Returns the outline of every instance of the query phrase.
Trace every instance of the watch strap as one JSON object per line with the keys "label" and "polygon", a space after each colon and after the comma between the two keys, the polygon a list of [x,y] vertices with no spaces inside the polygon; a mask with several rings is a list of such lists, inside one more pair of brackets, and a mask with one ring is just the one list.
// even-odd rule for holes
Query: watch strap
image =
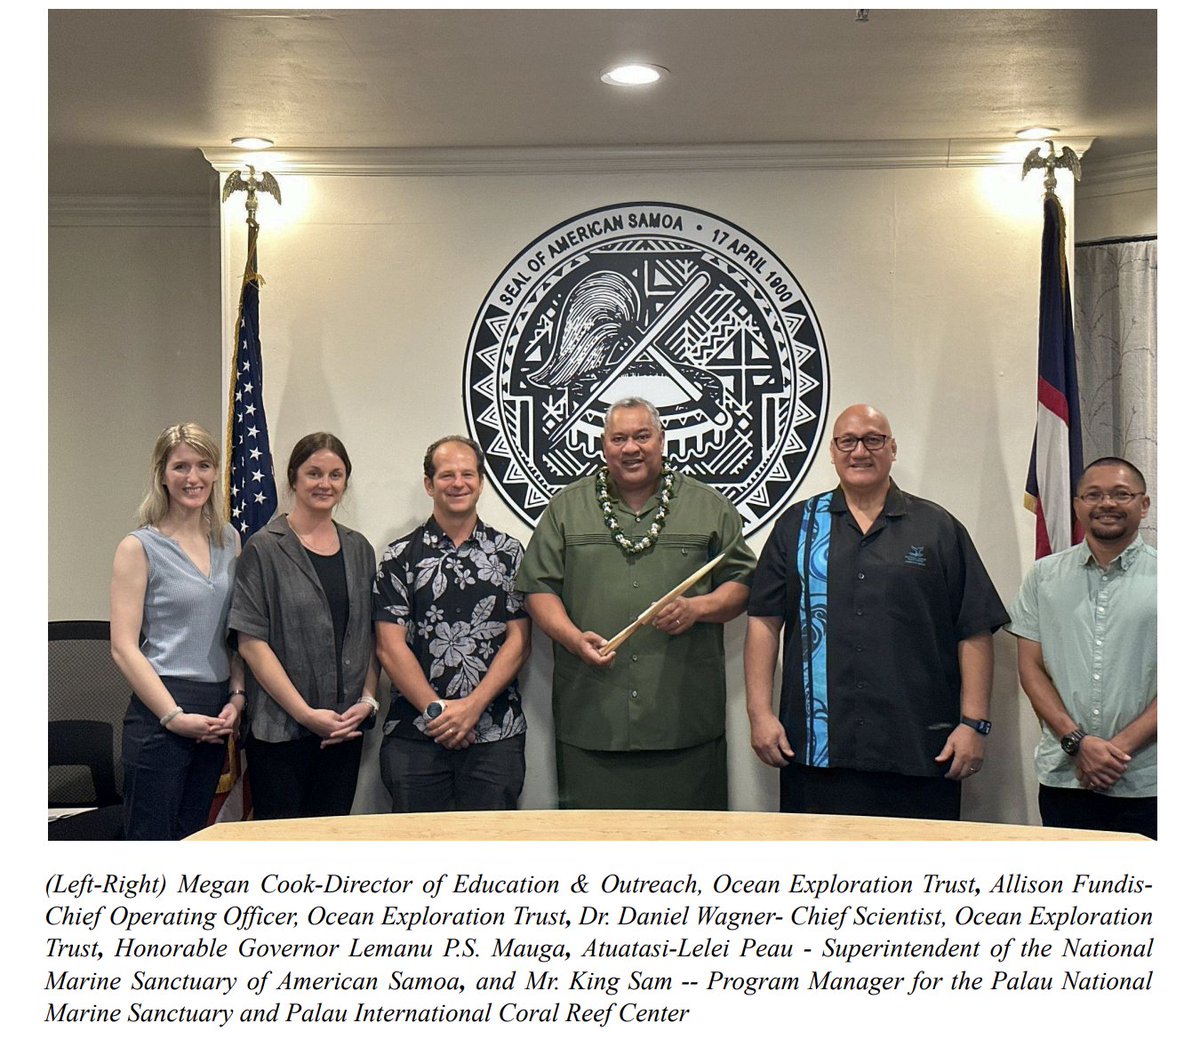
{"label": "watch strap", "polygon": [[1076,729],[1062,737],[1060,744],[1064,752],[1071,756],[1075,756],[1078,752],[1081,743],[1084,738],[1088,736],[1086,731],[1081,727],[1076,727]]}
{"label": "watch strap", "polygon": [[964,716],[960,716],[960,723],[970,727],[980,734],[985,736],[991,733],[992,727],[991,721],[984,719],[975,719]]}

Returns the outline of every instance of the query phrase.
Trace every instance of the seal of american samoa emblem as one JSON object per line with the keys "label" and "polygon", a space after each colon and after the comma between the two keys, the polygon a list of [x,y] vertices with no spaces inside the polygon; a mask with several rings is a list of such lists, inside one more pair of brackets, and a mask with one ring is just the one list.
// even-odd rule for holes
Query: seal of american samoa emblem
{"label": "seal of american samoa emblem", "polygon": [[475,319],[464,368],[464,400],[468,427],[485,452],[487,473],[506,503],[532,527],[557,490],[597,468],[606,409],[621,398],[640,395],[656,405],[663,419],[667,458],[686,473],[720,489],[739,509],[749,534],[766,524],[789,501],[810,466],[827,414],[828,366],[823,338],[814,311],[797,279],[771,250],[735,224],[704,211],[668,203],[627,203],[596,209],[565,221],[537,238],[518,254],[492,286]]}

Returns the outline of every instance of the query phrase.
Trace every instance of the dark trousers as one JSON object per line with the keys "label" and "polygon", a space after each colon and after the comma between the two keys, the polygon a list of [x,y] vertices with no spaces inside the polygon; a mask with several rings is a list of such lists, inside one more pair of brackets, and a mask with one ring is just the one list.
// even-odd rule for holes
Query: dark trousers
{"label": "dark trousers", "polygon": [[[126,840],[178,840],[205,827],[222,769],[227,745],[201,742],[172,733],[160,725],[157,717],[134,695],[123,722],[122,745],[124,819]],[[227,701],[228,682],[210,683],[165,677],[161,680],[183,711],[216,717]]]}
{"label": "dark trousers", "polygon": [[940,777],[911,776],[888,772],[873,772],[842,768],[818,768],[792,764],[782,769],[780,777],[780,811],[788,813],[806,813],[951,820],[960,820],[961,783]]}
{"label": "dark trousers", "polygon": [[309,734],[302,738],[278,743],[263,742],[251,736],[246,740],[247,767],[255,820],[348,815],[352,807],[356,790],[363,740],[362,736],[321,749],[319,736]]}
{"label": "dark trousers", "polygon": [[1135,833],[1157,840],[1157,797],[1132,798],[1111,796],[1081,788],[1059,788],[1039,785],[1039,809],[1044,826]]}
{"label": "dark trousers", "polygon": [[696,746],[670,750],[608,751],[581,749],[561,741],[555,743],[560,809],[728,810],[726,743],[722,736]]}
{"label": "dark trousers", "polygon": [[392,798],[392,812],[403,813],[491,810],[515,810],[523,787],[525,772],[525,733],[497,741],[473,744],[463,749],[450,750],[429,739],[413,739],[388,735],[382,741],[380,751],[380,775]]}

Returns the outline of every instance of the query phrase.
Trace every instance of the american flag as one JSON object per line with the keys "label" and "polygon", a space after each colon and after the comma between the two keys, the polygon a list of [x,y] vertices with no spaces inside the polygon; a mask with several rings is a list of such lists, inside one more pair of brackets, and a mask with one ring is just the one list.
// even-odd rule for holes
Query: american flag
{"label": "american flag", "polygon": [[[251,226],[236,331],[236,344],[231,371],[226,447],[228,504],[230,519],[240,534],[242,544],[271,519],[277,507],[277,495],[262,393],[262,359],[259,332],[259,290],[261,279],[257,272],[257,226]],[[207,822],[246,820],[253,813],[249,785],[244,773],[244,756],[235,737],[228,739],[226,758]]]}
{"label": "american flag", "polygon": [[1065,549],[1082,540],[1082,529],[1073,515],[1073,498],[1082,470],[1082,439],[1070,289],[1065,250],[1065,217],[1059,200],[1051,191],[1045,194],[1039,319],[1037,421],[1026,486],[1025,505],[1037,514],[1035,559]]}
{"label": "american flag", "polygon": [[265,413],[262,396],[262,358],[259,334],[259,294],[260,278],[257,272],[257,229],[252,227],[240,301],[230,393],[229,422],[227,433],[229,510],[230,520],[239,532],[243,543],[274,516],[277,506],[277,495]]}

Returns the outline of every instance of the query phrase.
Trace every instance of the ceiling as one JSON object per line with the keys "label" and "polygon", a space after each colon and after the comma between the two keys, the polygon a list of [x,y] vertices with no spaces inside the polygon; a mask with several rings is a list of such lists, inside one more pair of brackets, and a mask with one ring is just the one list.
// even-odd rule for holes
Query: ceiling
{"label": "ceiling", "polygon": [[[860,22],[852,10],[522,10],[278,11],[49,11],[49,190],[51,194],[211,194],[217,180],[199,147],[227,146],[232,135],[258,133],[289,149],[732,145],[736,144],[1006,138],[1019,128],[1042,121],[1061,128],[1063,138],[1095,137],[1090,160],[1156,150],[1156,12],[1152,10],[873,10]],[[633,58],[666,66],[670,77],[654,88],[615,89],[597,79],[609,64]]]}

